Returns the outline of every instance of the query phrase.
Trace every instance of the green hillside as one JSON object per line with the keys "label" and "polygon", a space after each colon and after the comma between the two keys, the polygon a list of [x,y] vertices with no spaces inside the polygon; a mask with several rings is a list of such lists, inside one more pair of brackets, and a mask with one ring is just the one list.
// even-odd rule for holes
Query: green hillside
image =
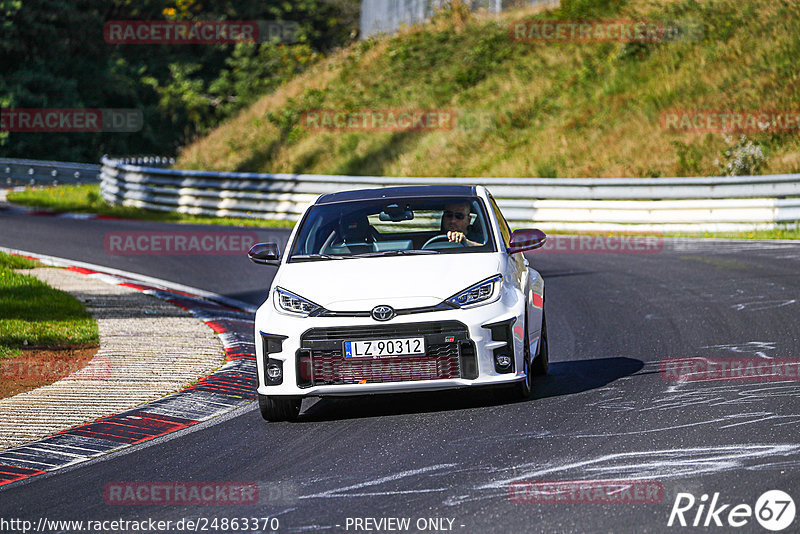
{"label": "green hillside", "polygon": [[[796,121],[782,132],[735,134],[667,131],[661,124],[662,113],[677,110],[800,110],[800,4],[792,0],[562,0],[562,7],[545,11],[529,9],[504,13],[501,19],[471,14],[457,7],[439,13],[430,24],[408,29],[394,37],[363,41],[341,50],[268,95],[183,150],[175,167],[235,171],[409,176],[643,177],[800,172],[800,141]],[[662,42],[514,42],[509,32],[512,21],[541,19],[574,20],[622,19],[667,21],[701,30]],[[307,127],[304,111],[327,110],[449,109],[460,119],[454,128],[420,131],[327,131]]]}

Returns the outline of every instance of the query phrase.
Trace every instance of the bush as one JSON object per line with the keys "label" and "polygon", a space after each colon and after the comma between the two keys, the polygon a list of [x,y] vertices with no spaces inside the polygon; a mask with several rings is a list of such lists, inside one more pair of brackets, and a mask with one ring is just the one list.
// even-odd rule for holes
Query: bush
{"label": "bush", "polygon": [[729,176],[752,175],[758,174],[761,169],[767,160],[761,145],[749,139],[744,134],[735,142],[731,136],[725,136],[725,142],[728,144],[728,148],[722,152],[722,160],[715,160],[715,165],[717,165],[723,175]]}

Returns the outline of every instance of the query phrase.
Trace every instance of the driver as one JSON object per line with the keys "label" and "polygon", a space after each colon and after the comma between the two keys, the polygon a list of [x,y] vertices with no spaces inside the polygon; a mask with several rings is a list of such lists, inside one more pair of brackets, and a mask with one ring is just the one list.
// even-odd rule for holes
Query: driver
{"label": "driver", "polygon": [[445,232],[450,242],[463,243],[468,246],[480,246],[480,243],[468,239],[466,234],[469,232],[470,216],[471,211],[469,202],[446,204],[443,209],[441,229]]}

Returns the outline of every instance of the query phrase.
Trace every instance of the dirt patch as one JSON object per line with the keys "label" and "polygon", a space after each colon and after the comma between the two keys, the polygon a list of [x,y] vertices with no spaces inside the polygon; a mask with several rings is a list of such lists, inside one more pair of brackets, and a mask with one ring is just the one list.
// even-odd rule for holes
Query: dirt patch
{"label": "dirt patch", "polygon": [[24,350],[20,356],[0,360],[0,398],[5,398],[49,384],[70,375],[76,379],[102,379],[106,375],[110,374],[110,366],[105,365],[101,362],[94,361],[91,366],[87,366],[98,350],[98,346],[79,345],[66,347],[31,348]]}

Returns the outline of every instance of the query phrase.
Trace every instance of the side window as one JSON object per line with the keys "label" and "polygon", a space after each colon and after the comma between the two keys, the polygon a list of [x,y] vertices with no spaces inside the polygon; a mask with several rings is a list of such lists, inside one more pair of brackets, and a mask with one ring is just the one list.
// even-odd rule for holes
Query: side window
{"label": "side window", "polygon": [[494,212],[499,225],[500,230],[503,241],[506,247],[509,246],[511,232],[507,223],[495,201],[491,194],[489,197],[491,206]]}

